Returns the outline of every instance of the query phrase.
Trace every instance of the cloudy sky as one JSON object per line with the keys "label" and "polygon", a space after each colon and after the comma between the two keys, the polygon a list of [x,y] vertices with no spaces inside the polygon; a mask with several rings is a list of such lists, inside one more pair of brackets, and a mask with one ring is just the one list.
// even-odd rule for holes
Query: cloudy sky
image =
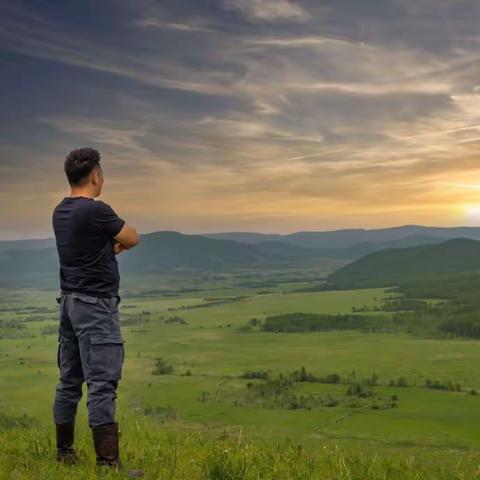
{"label": "cloudy sky", "polygon": [[1,0],[0,5],[0,238],[51,237],[51,209],[69,192],[62,169],[65,156],[73,147],[90,146],[100,149],[106,180],[102,199],[141,231],[174,230],[189,233],[232,231],[287,232],[355,227],[379,227],[413,223],[443,226],[480,224],[480,1],[474,0],[95,0]]}

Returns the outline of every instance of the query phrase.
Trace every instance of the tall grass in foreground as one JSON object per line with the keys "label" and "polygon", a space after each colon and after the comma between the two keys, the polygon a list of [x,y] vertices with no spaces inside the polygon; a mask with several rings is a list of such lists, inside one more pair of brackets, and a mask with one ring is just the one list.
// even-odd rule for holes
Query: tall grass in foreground
{"label": "tall grass in foreground", "polygon": [[[288,439],[266,443],[236,435],[215,436],[210,431],[174,432],[162,430],[160,426],[149,425],[143,420],[122,425],[121,440],[122,461],[130,467],[142,467],[145,471],[145,479],[164,479],[251,480],[255,479],[296,480],[318,479],[325,480],[455,480],[480,479],[480,470],[476,462],[463,459],[453,467],[442,468],[414,456],[401,460],[363,453],[360,449],[323,447],[319,449],[306,449]],[[81,459],[81,465],[70,467],[59,465],[54,461],[54,428],[26,427],[7,428],[0,432],[0,480],[95,479],[100,475],[95,471],[93,450],[89,430],[81,427],[76,440],[76,447]],[[124,478],[122,473],[101,473],[102,478]]]}

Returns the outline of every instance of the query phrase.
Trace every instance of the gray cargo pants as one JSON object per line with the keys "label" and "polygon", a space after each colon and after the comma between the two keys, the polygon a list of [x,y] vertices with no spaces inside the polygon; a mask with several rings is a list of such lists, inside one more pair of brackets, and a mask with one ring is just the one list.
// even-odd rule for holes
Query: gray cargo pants
{"label": "gray cargo pants", "polygon": [[60,382],[57,386],[53,409],[55,424],[70,424],[74,422],[78,404],[82,396],[82,385],[86,380],[87,388],[87,405],[89,417],[89,423],[91,427],[115,422],[115,404],[118,381],[121,377],[124,355],[124,342],[120,330],[118,305],[120,301],[120,296],[104,298],[90,296],[77,293],[63,293],[57,299],[59,306],[59,340],[57,362],[60,372]]}

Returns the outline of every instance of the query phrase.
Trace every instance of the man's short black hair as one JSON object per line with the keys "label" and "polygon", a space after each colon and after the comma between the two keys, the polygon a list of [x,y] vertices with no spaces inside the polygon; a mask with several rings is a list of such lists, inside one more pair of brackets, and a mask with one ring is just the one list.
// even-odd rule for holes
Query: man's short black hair
{"label": "man's short black hair", "polygon": [[100,158],[99,152],[92,148],[86,147],[72,150],[66,158],[64,164],[64,169],[70,185],[79,186],[85,183],[85,181],[92,171],[99,166]]}

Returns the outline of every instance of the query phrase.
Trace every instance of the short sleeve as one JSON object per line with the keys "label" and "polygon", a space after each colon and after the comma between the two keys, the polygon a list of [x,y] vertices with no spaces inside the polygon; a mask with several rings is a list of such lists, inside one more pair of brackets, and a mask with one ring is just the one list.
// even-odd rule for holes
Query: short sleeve
{"label": "short sleeve", "polygon": [[125,221],[119,217],[111,207],[107,204],[101,201],[95,201],[94,218],[94,222],[97,227],[102,231],[106,233],[109,237],[113,237],[117,235],[125,224]]}

